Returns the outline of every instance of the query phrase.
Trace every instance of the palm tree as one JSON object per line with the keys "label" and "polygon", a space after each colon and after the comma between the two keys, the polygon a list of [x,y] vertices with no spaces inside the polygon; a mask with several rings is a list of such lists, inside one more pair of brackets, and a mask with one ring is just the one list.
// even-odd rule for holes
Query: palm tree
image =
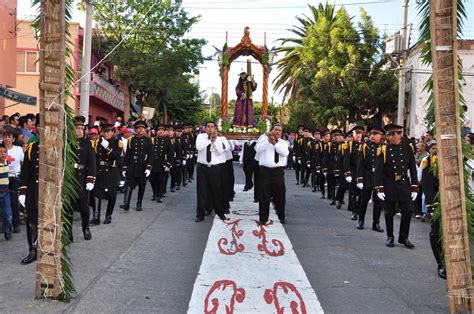
{"label": "palm tree", "polygon": [[[301,86],[302,73],[301,72],[303,68],[302,56],[303,44],[304,39],[307,35],[309,29],[312,25],[316,24],[319,18],[323,15],[331,24],[335,19],[335,6],[326,3],[326,5],[321,4],[317,7],[312,5],[308,5],[311,12],[311,16],[296,17],[300,24],[300,25],[288,30],[297,36],[293,38],[280,38],[281,47],[274,50],[278,53],[285,53],[285,56],[276,62],[278,73],[276,77],[273,81],[275,91],[283,92],[283,103],[288,96],[290,100],[296,100],[298,91]],[[292,45],[284,46],[289,43]]]}

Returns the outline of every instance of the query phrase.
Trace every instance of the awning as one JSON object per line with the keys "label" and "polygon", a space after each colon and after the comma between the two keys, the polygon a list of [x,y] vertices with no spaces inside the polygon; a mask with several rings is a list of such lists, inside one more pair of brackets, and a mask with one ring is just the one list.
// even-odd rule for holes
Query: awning
{"label": "awning", "polygon": [[0,97],[4,97],[5,98],[16,102],[25,104],[33,106],[36,106],[37,98],[35,97],[20,93],[5,87],[0,86]]}

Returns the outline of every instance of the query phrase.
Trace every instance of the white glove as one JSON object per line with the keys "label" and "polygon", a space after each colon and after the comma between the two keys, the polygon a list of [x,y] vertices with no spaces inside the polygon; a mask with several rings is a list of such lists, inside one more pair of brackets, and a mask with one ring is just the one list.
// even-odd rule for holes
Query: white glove
{"label": "white glove", "polygon": [[298,164],[301,164],[301,160],[298,160]]}
{"label": "white glove", "polygon": [[378,198],[383,201],[385,200],[385,193],[383,192],[378,192],[377,195]]}
{"label": "white glove", "polygon": [[94,186],[94,183],[86,183],[86,190],[89,191],[93,190]]}
{"label": "white glove", "polygon": [[25,207],[26,197],[26,195],[22,194],[24,195],[19,195],[18,198],[18,200],[22,207]]}
{"label": "white glove", "polygon": [[321,173],[321,171],[320,170],[316,170],[316,173]]}
{"label": "white glove", "polygon": [[310,168],[311,166],[311,164],[309,163],[307,163],[307,167]]}
{"label": "white glove", "polygon": [[296,157],[294,155],[293,157],[293,161],[295,162],[296,161]]}
{"label": "white glove", "polygon": [[103,139],[102,138],[101,145],[103,148],[108,148],[109,144],[109,142],[107,140]]}
{"label": "white glove", "polygon": [[122,176],[125,177],[126,177],[126,171],[122,171]]}
{"label": "white glove", "polygon": [[186,160],[183,160],[182,163],[183,166],[187,165],[186,164]]}
{"label": "white glove", "polygon": [[412,201],[415,201],[417,197],[418,193],[416,192],[412,192],[411,195]]}
{"label": "white glove", "polygon": [[362,190],[364,186],[363,183],[357,183],[357,185],[356,185],[358,189]]}
{"label": "white glove", "polygon": [[349,183],[353,182],[352,181],[352,176],[348,176],[347,178],[346,176],[346,181]]}
{"label": "white glove", "polygon": [[326,176],[327,176],[327,172],[323,172],[323,175]]}
{"label": "white glove", "polygon": [[170,170],[170,168],[166,166],[164,168],[165,172],[169,172]]}
{"label": "white glove", "polygon": [[145,172],[145,176],[148,177],[150,176],[151,172],[149,169],[146,169]]}

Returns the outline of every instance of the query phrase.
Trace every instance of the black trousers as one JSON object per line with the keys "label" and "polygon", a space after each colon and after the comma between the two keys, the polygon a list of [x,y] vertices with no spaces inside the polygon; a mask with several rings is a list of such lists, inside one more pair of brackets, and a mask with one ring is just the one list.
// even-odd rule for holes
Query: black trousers
{"label": "black trousers", "polygon": [[164,181],[165,179],[163,190],[163,194],[166,194],[167,190],[167,185],[169,180],[170,174],[170,172],[171,170],[167,172],[165,172],[165,177]]}
{"label": "black trousers", "polygon": [[344,175],[339,175],[338,179],[339,181],[339,185],[337,190],[336,199],[337,201],[342,202],[343,202],[346,189],[347,189],[347,182],[345,179]]}
{"label": "black trousers", "polygon": [[243,169],[245,176],[245,188],[248,189],[252,188],[254,184],[253,183],[253,178],[252,178],[254,174],[257,162],[255,161],[257,160],[249,160],[247,161],[243,161]]}
{"label": "black trousers", "polygon": [[155,196],[160,197],[164,192],[166,181],[166,172],[162,171],[164,172],[152,172],[150,176],[150,183],[152,187],[153,193]]}
{"label": "black trousers", "polygon": [[364,221],[369,201],[372,196],[373,203],[373,224],[379,224],[381,212],[383,207],[383,203],[378,197],[375,190],[368,188],[364,188],[361,193],[359,201],[359,221]]}
{"label": "black trousers", "polygon": [[300,181],[300,174],[301,166],[298,162],[298,159],[296,159],[295,163],[294,161],[294,166],[296,178],[297,183],[301,182]]}
{"label": "black trousers", "polygon": [[336,198],[336,190],[335,192],[337,181],[335,176],[333,172],[328,172],[327,176],[328,190],[328,199],[330,199],[335,200]]}
{"label": "black trousers", "polygon": [[228,163],[223,163],[219,165],[221,169],[220,173],[221,177],[222,187],[222,208],[225,209],[230,209],[230,195],[231,191],[229,191],[230,189],[230,182],[231,180],[229,170],[227,164]]}
{"label": "black trousers", "polygon": [[193,178],[194,174],[194,168],[195,162],[194,155],[193,157],[188,159],[186,166],[187,170],[188,178],[189,179]]}
{"label": "black trousers", "polygon": [[211,209],[213,208],[218,215],[223,214],[223,188],[221,171],[222,167],[219,165],[208,167],[205,165],[198,163],[196,171],[197,175],[196,181],[197,193],[197,212],[196,216],[202,219],[205,215],[205,208]]}
{"label": "black trousers", "polygon": [[235,176],[234,171],[233,164],[233,160],[231,159],[229,160],[227,160],[225,164],[226,166],[228,175],[227,188],[228,197],[229,201],[233,201],[234,195]]}
{"label": "black trousers", "polygon": [[67,218],[70,223],[64,225],[66,234],[73,236],[72,235],[73,215],[73,211],[78,211],[80,212],[82,227],[83,230],[89,228],[90,210],[88,203],[88,199],[89,193],[88,191],[82,191],[77,199],[75,199],[73,206],[69,208],[66,212]]}
{"label": "black trousers", "polygon": [[171,188],[173,188],[181,185],[182,173],[182,165],[175,165],[171,170]]}
{"label": "black trousers", "polygon": [[260,177],[259,179],[260,173],[260,167],[258,163],[259,162],[256,162],[254,172],[254,200],[256,200],[258,201],[260,197]]}
{"label": "black trousers", "polygon": [[286,188],[285,186],[284,171],[283,167],[275,168],[269,168],[261,166],[259,171],[260,187],[259,212],[260,222],[265,223],[269,220],[270,201],[273,200],[273,201],[277,215],[280,220],[285,219]]}
{"label": "black trousers", "polygon": [[430,238],[430,242],[433,253],[433,254],[438,265],[441,265],[443,261],[443,250],[442,245],[440,241],[440,228],[441,228],[439,220],[435,220],[431,225]]}
{"label": "black trousers", "polygon": [[[401,211],[401,218],[399,234],[399,239],[403,241],[408,238],[411,221],[411,216],[413,212],[413,201],[409,197],[406,199],[399,199],[398,201]],[[395,212],[396,201],[391,201],[385,200],[384,203],[385,219],[386,223],[387,235],[389,237],[393,237],[393,219]]]}
{"label": "black trousers", "polygon": [[17,228],[20,224],[20,212],[18,198],[18,191],[20,184],[20,179],[18,179],[14,177],[10,177],[9,180],[9,184],[8,188],[10,192],[10,196],[12,213],[12,225]]}
{"label": "black trousers", "polygon": [[36,249],[36,242],[38,238],[38,208],[26,208],[26,223],[27,239],[29,247],[29,251]]}
{"label": "black trousers", "polygon": [[308,184],[309,179],[310,177],[311,171],[310,167],[307,166],[306,162],[302,162],[301,167],[301,180],[304,184]]}

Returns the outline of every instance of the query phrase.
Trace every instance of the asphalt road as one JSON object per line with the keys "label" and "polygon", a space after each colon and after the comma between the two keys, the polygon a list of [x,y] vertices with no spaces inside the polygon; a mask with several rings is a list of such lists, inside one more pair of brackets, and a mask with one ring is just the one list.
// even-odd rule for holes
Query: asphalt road
{"label": "asphalt road", "polygon": [[[27,252],[26,233],[23,226],[22,232],[9,242],[0,238],[0,312],[71,312],[75,313],[106,312],[133,312],[186,313],[192,293],[193,285],[197,277],[213,220],[208,218],[202,223],[194,223],[196,197],[195,182],[175,193],[169,193],[163,204],[152,203],[149,185],[145,195],[143,212],[136,212],[133,206],[128,214],[118,208],[124,196],[120,194],[111,225],[92,226],[93,240],[83,241],[79,220],[74,221],[75,241],[71,248],[77,294],[70,303],[52,301],[34,300],[34,265],[20,266],[20,260]],[[410,239],[416,246],[413,251],[398,245],[392,249],[384,247],[385,236],[368,229],[361,231],[356,229],[348,211],[330,206],[328,201],[319,199],[319,194],[295,185],[293,171],[287,171],[287,223],[284,227],[299,260],[325,312],[332,313],[426,313],[448,312],[445,282],[437,277],[436,266],[429,244],[429,225],[413,220]],[[243,172],[235,165],[236,183],[243,183]],[[366,225],[370,226],[371,209],[369,209]],[[131,202],[135,204],[136,190]],[[394,229],[398,230],[398,217]]]}

